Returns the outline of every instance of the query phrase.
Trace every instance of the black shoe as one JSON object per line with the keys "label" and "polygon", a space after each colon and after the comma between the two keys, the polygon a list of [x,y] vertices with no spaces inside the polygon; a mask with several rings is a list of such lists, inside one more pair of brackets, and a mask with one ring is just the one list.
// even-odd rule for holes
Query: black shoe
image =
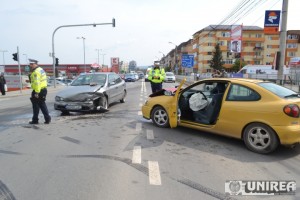
{"label": "black shoe", "polygon": [[44,124],[50,124],[51,122],[51,117],[50,120],[45,121]]}
{"label": "black shoe", "polygon": [[29,124],[38,124],[38,122],[32,121],[30,121]]}

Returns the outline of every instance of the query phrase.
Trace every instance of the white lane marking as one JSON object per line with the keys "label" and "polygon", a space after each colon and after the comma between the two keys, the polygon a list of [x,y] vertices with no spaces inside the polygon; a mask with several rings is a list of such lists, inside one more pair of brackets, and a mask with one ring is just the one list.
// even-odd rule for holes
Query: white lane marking
{"label": "white lane marking", "polygon": [[143,101],[143,98],[140,98],[140,101]]}
{"label": "white lane marking", "polygon": [[136,131],[138,132],[142,130],[142,124],[141,123],[137,123],[136,126]]}
{"label": "white lane marking", "polygon": [[161,178],[160,173],[159,166],[157,161],[148,161],[149,175],[149,183],[152,185],[161,185]]}
{"label": "white lane marking", "polygon": [[138,111],[138,115],[141,116],[142,115],[142,111]]}
{"label": "white lane marking", "polygon": [[153,140],[154,138],[153,130],[148,130],[146,131],[147,133],[147,139],[149,140]]}
{"label": "white lane marking", "polygon": [[139,164],[141,164],[141,146],[134,146],[132,159],[132,163]]}
{"label": "white lane marking", "polygon": [[141,103],[139,103],[140,108],[143,104]]}

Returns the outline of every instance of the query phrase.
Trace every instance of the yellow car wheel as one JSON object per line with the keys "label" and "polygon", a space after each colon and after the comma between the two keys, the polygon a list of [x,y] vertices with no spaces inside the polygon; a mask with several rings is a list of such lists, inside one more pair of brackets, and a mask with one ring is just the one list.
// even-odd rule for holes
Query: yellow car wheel
{"label": "yellow car wheel", "polygon": [[243,133],[243,138],[244,142],[248,149],[249,149],[254,152],[265,154],[273,152],[278,146],[279,145],[279,141],[275,131],[268,126],[264,124],[260,123],[252,123],[246,127]]}
{"label": "yellow car wheel", "polygon": [[154,124],[159,127],[164,128],[169,127],[169,119],[168,114],[164,108],[160,106],[158,106],[154,108],[151,114],[151,118]]}

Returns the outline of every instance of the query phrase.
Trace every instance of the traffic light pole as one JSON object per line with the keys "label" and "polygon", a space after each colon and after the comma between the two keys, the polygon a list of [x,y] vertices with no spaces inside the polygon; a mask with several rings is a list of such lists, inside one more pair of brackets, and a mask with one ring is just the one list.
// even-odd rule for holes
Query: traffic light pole
{"label": "traffic light pole", "polygon": [[19,74],[20,84],[20,93],[22,93],[22,86],[23,88],[22,81],[21,70],[20,63],[19,48],[17,45],[17,51],[18,65]]}
{"label": "traffic light pole", "polygon": [[86,26],[91,26],[96,27],[98,25],[113,25],[111,26],[115,27],[115,20],[113,17],[112,22],[113,23],[102,23],[86,24],[70,25],[64,25],[57,27],[54,31],[52,35],[52,50],[53,66],[53,74],[54,84],[54,88],[56,88],[55,66],[55,55],[54,40],[54,36],[57,30],[61,28],[71,27]]}

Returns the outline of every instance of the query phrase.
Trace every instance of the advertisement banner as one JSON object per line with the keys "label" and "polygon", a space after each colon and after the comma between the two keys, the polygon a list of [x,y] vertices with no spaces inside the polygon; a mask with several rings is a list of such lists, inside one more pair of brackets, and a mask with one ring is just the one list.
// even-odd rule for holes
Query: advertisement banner
{"label": "advertisement banner", "polygon": [[277,34],[279,30],[280,19],[280,15],[281,11],[279,10],[266,10],[265,14],[264,29],[264,33],[267,34]]}
{"label": "advertisement banner", "polygon": [[242,25],[232,25],[231,30],[231,41],[230,46],[231,52],[238,53],[242,52],[241,51],[242,41],[241,43],[242,39]]}

